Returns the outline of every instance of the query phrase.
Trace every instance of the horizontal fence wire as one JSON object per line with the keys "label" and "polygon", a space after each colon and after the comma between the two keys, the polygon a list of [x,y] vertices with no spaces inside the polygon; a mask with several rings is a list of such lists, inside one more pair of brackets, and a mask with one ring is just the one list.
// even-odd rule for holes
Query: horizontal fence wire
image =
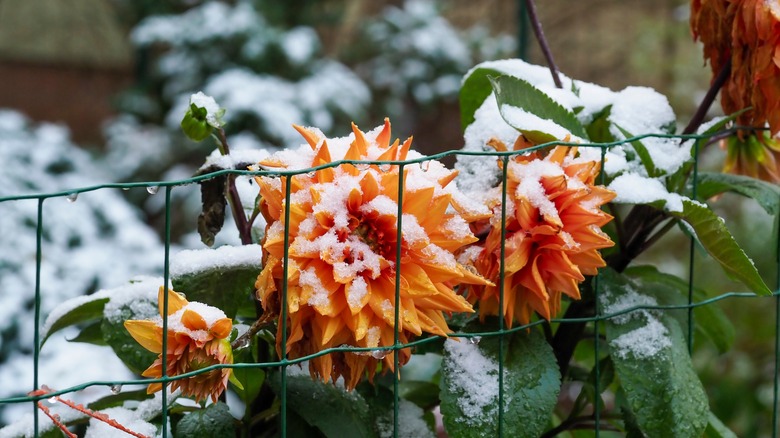
{"label": "horizontal fence wire", "polygon": [[[341,160],[306,169],[291,170],[265,169],[255,171],[226,169],[181,180],[125,183],[112,183],[39,194],[23,194],[0,197],[0,203],[27,200],[37,200],[35,288],[33,294],[35,308],[33,358],[33,379],[31,393],[0,399],[0,404],[31,403],[34,413],[34,436],[40,436],[37,403],[42,400],[80,391],[93,386],[113,387],[161,383],[165,386],[175,381],[222,369],[279,369],[281,378],[280,405],[280,436],[287,436],[287,368],[328,354],[340,352],[365,353],[383,351],[394,354],[393,386],[394,394],[393,412],[394,436],[398,437],[399,423],[399,398],[400,368],[398,352],[402,349],[418,347],[439,341],[441,337],[431,336],[407,342],[400,342],[399,330],[395,329],[393,345],[373,347],[357,347],[343,346],[325,349],[316,353],[293,359],[287,359],[287,288],[290,232],[289,225],[292,177],[346,164],[363,165],[398,166],[401,174],[406,166],[453,156],[471,156],[494,157],[502,162],[502,181],[506,182],[508,164],[511,157],[557,145],[601,148],[602,170],[607,149],[652,137],[693,141],[692,199],[696,200],[699,144],[722,133],[705,135],[682,135],[648,134],[608,143],[591,143],[551,142],[520,151],[449,151],[413,159],[396,161]],[[43,211],[44,202],[51,198],[67,197],[96,190],[141,188],[156,189],[161,187],[165,188],[164,261],[164,284],[169,284],[170,275],[169,268],[171,237],[171,194],[176,187],[194,184],[227,175],[262,176],[280,177],[286,179],[285,202],[284,259],[282,263],[283,274],[281,288],[281,356],[279,360],[259,363],[239,363],[214,365],[176,376],[167,376],[166,355],[163,355],[162,378],[88,381],[66,388],[48,391],[44,394],[34,392],[40,389],[39,375],[40,331],[41,287],[41,268],[44,251],[42,237],[45,226]],[[775,353],[772,419],[772,437],[778,437],[778,420],[780,360],[780,290],[780,237],[775,242],[777,274],[775,288],[772,297],[760,297],[748,292],[726,292],[697,302],[693,297],[695,240],[692,236],[689,252],[689,292],[686,304],[652,305],[642,304],[607,313],[602,312],[597,305],[594,316],[577,318],[552,318],[549,323],[558,324],[593,323],[594,372],[598,383],[600,370],[599,327],[602,322],[635,312],[649,310],[662,311],[685,310],[688,316],[687,335],[689,351],[692,347],[694,326],[693,313],[694,309],[730,299],[773,299],[775,303],[774,349]],[[548,323],[541,319],[510,328],[504,327],[504,317],[498,317],[499,330],[475,332],[455,332],[448,336],[458,338],[471,338],[498,337],[499,347],[498,423],[496,427],[496,436],[504,436],[504,336]],[[504,182],[501,195],[501,253],[499,283],[499,315],[503,315],[504,301],[504,289],[507,185]],[[396,260],[401,260],[402,224],[402,208],[405,191],[403,178],[399,178],[398,195]],[[602,419],[599,403],[594,403],[593,430],[598,438]],[[400,304],[400,279],[402,266],[399,262],[396,270],[395,303]],[[167,424],[168,393],[162,390],[163,425]],[[599,274],[593,280],[593,291],[597,301],[600,293]],[[394,317],[395,327],[400,326],[400,306],[396,304]],[[164,294],[163,309],[167,315],[168,295]],[[163,351],[167,351],[167,336],[162,336]],[[161,431],[163,437],[167,437],[168,431],[165,425]],[[774,219],[780,230],[780,213]],[[167,328],[167,318],[163,318],[163,333]],[[600,177],[600,183],[604,185],[604,171]]]}

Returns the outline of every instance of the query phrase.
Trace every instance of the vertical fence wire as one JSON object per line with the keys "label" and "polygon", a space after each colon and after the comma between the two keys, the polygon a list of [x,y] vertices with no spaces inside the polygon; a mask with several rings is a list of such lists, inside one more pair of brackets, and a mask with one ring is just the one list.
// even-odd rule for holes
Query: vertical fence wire
{"label": "vertical fence wire", "polygon": [[778,208],[776,212],[775,223],[776,237],[776,247],[775,298],[775,358],[773,390],[772,427],[772,437],[777,438],[779,432],[778,417],[780,414],[778,407],[780,396],[780,295],[780,196],[778,196]]}
{"label": "vertical fence wire", "polygon": [[287,347],[288,337],[287,330],[288,308],[288,281],[289,265],[290,209],[291,191],[293,175],[288,175],[286,178],[285,197],[284,216],[284,240],[282,272],[281,326],[281,364],[280,368],[281,390],[279,395],[280,399],[280,432],[282,438],[287,437]]}
{"label": "vertical fence wire", "polygon": [[[39,390],[39,366],[40,344],[40,326],[41,292],[41,276],[42,254],[43,216],[43,209],[44,197],[39,197],[37,204],[36,245],[35,291],[34,328],[33,386],[33,391]],[[33,399],[32,403],[33,409],[33,430],[36,437],[39,435],[39,427],[37,401]]]}
{"label": "vertical fence wire", "polygon": [[399,351],[400,347],[399,338],[400,309],[401,305],[400,296],[402,247],[403,231],[402,226],[404,187],[404,164],[399,164],[397,203],[398,207],[397,212],[396,249],[395,274],[395,295],[394,318],[394,341],[392,350],[393,358],[393,437],[397,438],[400,420],[399,415],[399,409],[400,397],[399,393],[400,379],[400,372]]}
{"label": "vertical fence wire", "polygon": [[504,373],[504,308],[505,304],[504,299],[505,292],[504,288],[505,268],[506,224],[507,181],[509,161],[509,156],[502,156],[502,177],[501,238],[500,253],[499,278],[499,297],[498,320],[499,327],[498,350],[499,369],[498,382],[498,402],[499,406],[498,415],[498,436],[503,437],[504,407],[504,383],[503,379]]}
{"label": "vertical fence wire", "polygon": [[[695,260],[696,235],[691,231],[689,250],[688,295],[687,300],[688,305],[687,312],[687,339],[689,356],[693,354],[694,326],[693,300],[694,290]],[[700,140],[696,139],[693,144],[694,152],[691,199],[695,202],[697,201],[698,171],[699,150]]]}
{"label": "vertical fence wire", "polygon": [[[601,388],[600,383],[601,379],[600,358],[600,319],[601,315],[600,308],[600,286],[599,282],[600,274],[599,270],[593,280],[593,286],[595,306],[594,337],[594,377],[596,390],[595,392],[594,405],[595,437],[599,438],[600,434],[601,420]],[[606,158],[606,149],[601,147],[600,160],[599,184],[603,186],[606,181],[606,175],[604,170]]]}
{"label": "vertical fence wire", "polygon": [[168,410],[168,382],[164,379],[167,379],[168,353],[167,345],[168,341],[167,331],[168,325],[169,304],[168,293],[170,273],[169,265],[170,259],[171,227],[171,199],[172,185],[165,185],[165,211],[164,234],[164,242],[165,246],[164,255],[164,285],[162,321],[162,358],[162,378],[163,378],[161,395],[162,411],[162,437],[167,438]]}

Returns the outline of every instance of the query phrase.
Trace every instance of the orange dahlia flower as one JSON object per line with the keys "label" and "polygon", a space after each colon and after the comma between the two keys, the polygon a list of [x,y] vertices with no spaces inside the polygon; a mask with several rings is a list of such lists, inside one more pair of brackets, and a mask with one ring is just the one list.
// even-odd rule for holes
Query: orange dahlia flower
{"label": "orange dahlia flower", "polygon": [[[261,198],[261,209],[268,223],[264,240],[264,267],[255,284],[265,312],[280,313],[285,228],[289,234],[289,268],[287,282],[288,331],[287,352],[289,358],[300,358],[332,347],[349,346],[379,349],[369,353],[335,352],[309,360],[309,373],[325,382],[343,377],[346,388],[353,389],[365,373],[371,380],[380,363],[385,370],[394,368],[393,354],[377,348],[394,344],[394,333],[397,328],[400,343],[426,333],[443,336],[450,332],[443,314],[454,312],[474,312],[470,304],[452,289],[455,283],[486,283],[484,279],[472,273],[456,262],[453,252],[477,240],[470,230],[468,221],[486,217],[490,211],[472,211],[456,200],[461,194],[450,183],[457,174],[434,160],[423,165],[407,164],[402,174],[398,165],[361,165],[343,164],[292,177],[289,222],[285,223],[285,194],[288,178],[257,177]],[[318,130],[296,127],[308,143],[297,150],[278,153],[260,165],[289,169],[303,169],[342,160],[406,160],[410,155],[411,138],[399,145],[399,140],[390,144],[390,122],[385,120],[384,126],[364,134],[353,123],[353,136],[327,140]],[[399,184],[403,186],[401,242],[397,240]],[[410,357],[409,348],[399,350],[399,364],[405,364]],[[281,323],[277,337],[277,350],[281,354]],[[399,326],[395,327],[395,307],[399,305]],[[396,285],[396,272],[400,263],[400,284]],[[396,286],[400,291],[400,302],[396,302]],[[400,260],[395,254],[400,245]]]}
{"label": "orange dahlia flower", "polygon": [[731,57],[731,75],[721,91],[721,100],[724,111],[729,114],[751,107],[736,119],[739,124],[749,126],[763,126],[768,123],[773,135],[780,131],[780,5],[777,1],[755,0],[692,0],[691,25],[694,37],[701,40],[704,45],[704,55],[710,62],[714,74],[718,73]]}
{"label": "orange dahlia flower", "polygon": [[[458,259],[462,262],[471,264],[486,278],[492,281],[494,285],[470,285],[468,298],[471,303],[479,301],[479,316],[498,315],[501,247],[505,246],[504,297],[503,315],[507,326],[511,327],[515,321],[528,324],[534,311],[548,320],[559,312],[562,293],[574,299],[580,299],[578,284],[585,279],[584,275],[595,275],[599,267],[606,266],[598,250],[615,245],[601,229],[613,218],[598,208],[615,197],[614,192],[593,184],[600,168],[600,162],[577,158],[577,147],[557,146],[546,155],[538,151],[514,157],[508,163],[506,187],[507,198],[505,240],[501,240],[502,187],[495,188],[488,196],[488,203],[494,213],[490,221],[488,234],[483,246],[474,246],[464,251]],[[530,146],[521,135],[513,147],[515,151]],[[490,145],[500,151],[506,151],[507,147],[500,141],[492,140]]]}
{"label": "orange dahlia flower", "polygon": [[[219,309],[197,302],[189,302],[180,294],[172,290],[168,290],[167,363],[167,376],[175,376],[218,364],[233,364],[232,350],[228,338],[232,329],[232,321]],[[161,286],[159,293],[159,303],[160,317],[153,320],[126,320],[124,326],[135,340],[146,349],[160,355],[149,368],[142,373],[143,377],[162,378],[162,323],[164,290]],[[228,380],[232,378],[232,369],[214,370],[185,379],[176,380],[171,383],[172,391],[181,388],[183,396],[192,396],[198,402],[210,396],[214,403],[227,386]],[[151,383],[146,390],[150,394],[162,390],[162,383]]]}

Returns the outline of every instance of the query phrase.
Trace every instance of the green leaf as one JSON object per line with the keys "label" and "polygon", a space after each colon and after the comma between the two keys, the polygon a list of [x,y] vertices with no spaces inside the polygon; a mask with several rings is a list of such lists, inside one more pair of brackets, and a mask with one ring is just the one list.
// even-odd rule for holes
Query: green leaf
{"label": "green leaf", "polygon": [[[197,301],[222,309],[229,318],[235,318],[239,308],[248,302],[251,303],[254,295],[254,283],[261,270],[260,265],[261,252],[258,246],[257,265],[234,264],[228,259],[222,264],[212,264],[200,271],[174,276],[171,280],[174,290],[184,293],[189,301]],[[207,253],[223,250],[224,246],[218,250],[205,249],[200,251]],[[215,256],[211,260],[221,260]]]}
{"label": "green leaf", "polygon": [[[51,335],[64,328],[77,324],[93,322],[102,318],[105,305],[110,299],[102,295],[95,294],[92,298],[87,297],[85,302],[82,303],[59,316],[48,326],[50,327],[42,337],[41,347]],[[76,299],[83,300],[83,296]],[[67,305],[68,301],[62,304]]]}
{"label": "green leaf", "polygon": [[721,266],[729,277],[742,282],[755,293],[761,295],[771,295],[772,292],[762,279],[755,266],[735,240],[722,220],[706,205],[683,198],[683,212],[670,212],[670,214],[683,220],[691,226],[705,249]]}
{"label": "green leaf", "polygon": [[403,369],[403,378],[399,383],[399,393],[401,397],[414,403],[423,408],[431,408],[439,403],[439,384],[440,380],[442,356],[431,353],[424,354],[413,354],[410,359]]}
{"label": "green leaf", "polygon": [[107,345],[104,339],[103,334],[101,330],[101,321],[97,321],[82,329],[77,336],[67,341],[74,342],[89,343],[94,345],[105,346]]}
{"label": "green leaf", "polygon": [[548,121],[568,131],[573,135],[587,140],[588,136],[586,130],[573,113],[566,109],[543,92],[524,80],[509,76],[501,76],[490,79],[496,96],[500,111],[506,122],[521,132],[531,141],[537,144],[564,139],[547,131],[544,126],[533,123],[523,126],[518,125],[516,120],[509,119],[505,116],[504,105],[509,105]]}
{"label": "green leaf", "polygon": [[704,434],[704,438],[737,438],[737,435],[726,426],[710,411],[708,420],[708,424]]}
{"label": "green leaf", "polygon": [[[233,374],[243,386],[243,390],[234,385],[233,389],[243,401],[248,408],[258,395],[265,380],[266,374],[265,370],[256,368],[233,368]],[[256,347],[256,343],[253,342],[252,348],[247,348],[239,350],[234,350],[234,363],[255,363],[252,351]]]}
{"label": "green leaf", "polygon": [[466,77],[460,90],[459,97],[461,120],[461,126],[464,131],[475,119],[474,114],[493,90],[488,77],[500,76],[502,73],[496,70],[485,68],[476,68]]}
{"label": "green leaf", "polygon": [[141,401],[153,398],[154,394],[147,394],[146,389],[139,389],[141,390],[122,392],[104,397],[88,404],[88,408],[96,411],[119,406],[123,406],[124,402],[129,401]]}
{"label": "green leaf", "polygon": [[[301,372],[295,365],[288,368],[288,375],[286,381],[287,401],[288,407],[294,411],[311,425],[316,427],[328,437],[346,438],[351,437],[376,437],[374,426],[374,421],[366,401],[357,391],[347,392],[342,387],[338,387],[333,384],[325,384],[318,380],[313,380],[306,371]],[[282,391],[280,375],[276,372],[270,376],[269,383],[278,396]]]}
{"label": "green leaf", "polygon": [[720,173],[704,172],[698,173],[697,188],[697,197],[701,199],[707,199],[725,192],[733,192],[753,199],[770,215],[776,216],[780,211],[780,186],[747,176]]}
{"label": "green leaf", "polygon": [[610,130],[611,122],[608,120],[611,113],[612,105],[608,105],[596,114],[594,115],[593,120],[586,127],[587,133],[592,142],[603,143],[613,142],[615,139]]}
{"label": "green leaf", "polygon": [[[680,437],[701,436],[708,422],[709,409],[706,394],[693,368],[685,339],[676,320],[664,312],[641,310],[605,320],[606,335],[615,369],[629,406],[635,417],[638,425],[647,436]],[[600,278],[604,286],[599,302],[602,312],[613,313],[620,308],[631,307],[632,302],[647,303],[644,284],[636,284],[626,277],[611,270],[604,270]]]}
{"label": "green leaf", "polygon": [[[631,141],[631,144],[639,157],[649,177],[657,177],[662,175],[664,173],[657,170],[650,154],[644,144],[639,140]],[[626,130],[619,126],[615,125],[627,139],[635,136]]]}
{"label": "green leaf", "polygon": [[[441,409],[446,430],[452,438],[489,437],[498,436],[498,416],[499,338],[492,337],[483,339],[476,345],[465,339],[447,341],[442,369],[441,392]],[[531,329],[527,332],[518,332],[504,338],[503,382],[504,386],[503,411],[503,435],[514,437],[538,437],[549,423],[560,389],[560,372],[552,349],[538,330]]]}
{"label": "green leaf", "polygon": [[[721,354],[729,351],[735,340],[736,332],[733,325],[721,308],[716,303],[694,307],[694,319],[696,333],[711,340]],[[631,277],[639,279],[647,291],[658,290],[658,286],[667,286],[673,289],[676,293],[671,295],[655,294],[661,304],[668,305],[675,305],[686,304],[688,300],[688,283],[679,277],[661,272],[652,266],[637,266],[626,269],[625,274]],[[700,288],[693,288],[693,302],[699,302],[708,299],[710,295]],[[687,312],[677,311],[681,314],[680,325],[686,324],[687,319]]]}
{"label": "green leaf", "polygon": [[235,421],[230,413],[226,404],[222,402],[218,402],[203,409],[194,411],[186,415],[177,423],[174,438],[235,438]]}

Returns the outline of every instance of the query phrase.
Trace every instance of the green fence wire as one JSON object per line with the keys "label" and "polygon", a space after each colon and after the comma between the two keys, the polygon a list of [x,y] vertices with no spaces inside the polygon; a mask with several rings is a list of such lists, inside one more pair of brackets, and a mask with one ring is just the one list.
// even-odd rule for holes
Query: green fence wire
{"label": "green fence wire", "polygon": [[[37,200],[37,208],[35,289],[31,292],[17,291],[21,293],[32,293],[35,306],[31,393],[39,388],[41,305],[41,269],[43,253],[42,237],[45,226],[43,207],[46,200],[67,197],[98,190],[144,188],[152,192],[163,187],[165,193],[164,258],[164,284],[169,284],[169,267],[171,236],[171,196],[174,189],[225,175],[274,176],[286,179],[285,206],[285,224],[289,223],[292,177],[343,164],[366,165],[397,165],[402,175],[405,166],[452,156],[490,156],[503,161],[502,179],[506,181],[509,160],[512,156],[555,145],[602,148],[602,168],[606,149],[651,137],[694,141],[694,164],[692,178],[692,199],[696,199],[699,145],[712,136],[648,134],[610,143],[588,144],[553,142],[522,151],[490,152],[449,151],[426,157],[401,161],[375,161],[343,160],[307,169],[291,171],[264,171],[223,170],[182,180],[127,183],[112,183],[48,193],[0,197],[0,203]],[[52,397],[80,391],[93,386],[115,387],[129,385],[146,385],[157,382],[165,384],[223,368],[244,369],[279,369],[281,378],[280,405],[280,436],[287,437],[287,367],[335,352],[374,352],[378,350],[395,352],[402,349],[420,346],[437,341],[438,337],[428,337],[405,343],[399,342],[399,332],[395,329],[394,344],[371,348],[351,347],[330,348],[311,355],[294,359],[287,359],[287,293],[289,230],[285,225],[281,309],[281,358],[277,361],[215,365],[177,376],[167,376],[166,355],[163,355],[163,377],[155,379],[89,381],[67,388],[36,395],[21,395],[0,399],[0,404],[30,403],[34,412],[33,432],[36,437],[40,435],[37,402]],[[771,437],[778,437],[780,354],[780,237],[775,236],[776,263],[775,291],[772,297],[760,297],[748,292],[729,292],[696,302],[693,295],[695,268],[695,241],[692,236],[689,249],[688,292],[687,303],[678,305],[639,305],[604,315],[597,307],[595,316],[579,318],[554,318],[549,322],[560,324],[593,323],[594,371],[597,383],[601,372],[599,361],[599,326],[604,321],[640,310],[686,310],[688,316],[687,335],[689,354],[692,350],[694,326],[693,309],[731,299],[749,299],[774,300],[774,374]],[[499,330],[470,333],[454,333],[450,336],[464,338],[499,337],[498,401],[499,405],[496,436],[504,437],[504,358],[503,339],[507,335],[546,323],[540,320],[508,329],[504,326],[504,318],[498,318]],[[502,237],[499,284],[499,316],[504,306],[504,266],[506,222],[506,184],[502,186]],[[400,376],[399,355],[394,353],[395,371],[393,375],[394,403],[393,415],[394,437],[398,437],[399,423],[399,390]],[[404,186],[401,178],[398,190],[397,234],[396,259],[401,260],[401,250]],[[600,405],[594,402],[593,432],[598,438],[602,422]],[[400,303],[400,274],[403,267],[399,262],[396,272],[395,302]],[[162,391],[163,425],[167,424],[168,391]],[[594,278],[593,287],[597,302],[599,295],[599,274]],[[395,327],[399,326],[399,306],[395,306]],[[776,229],[780,229],[780,213],[775,217]],[[163,351],[167,351],[167,337],[163,337]],[[163,306],[167,315],[168,301],[166,294]],[[168,437],[167,427],[162,427],[162,437]],[[163,319],[163,332],[167,331],[167,319]],[[599,182],[604,183],[604,172]]]}

